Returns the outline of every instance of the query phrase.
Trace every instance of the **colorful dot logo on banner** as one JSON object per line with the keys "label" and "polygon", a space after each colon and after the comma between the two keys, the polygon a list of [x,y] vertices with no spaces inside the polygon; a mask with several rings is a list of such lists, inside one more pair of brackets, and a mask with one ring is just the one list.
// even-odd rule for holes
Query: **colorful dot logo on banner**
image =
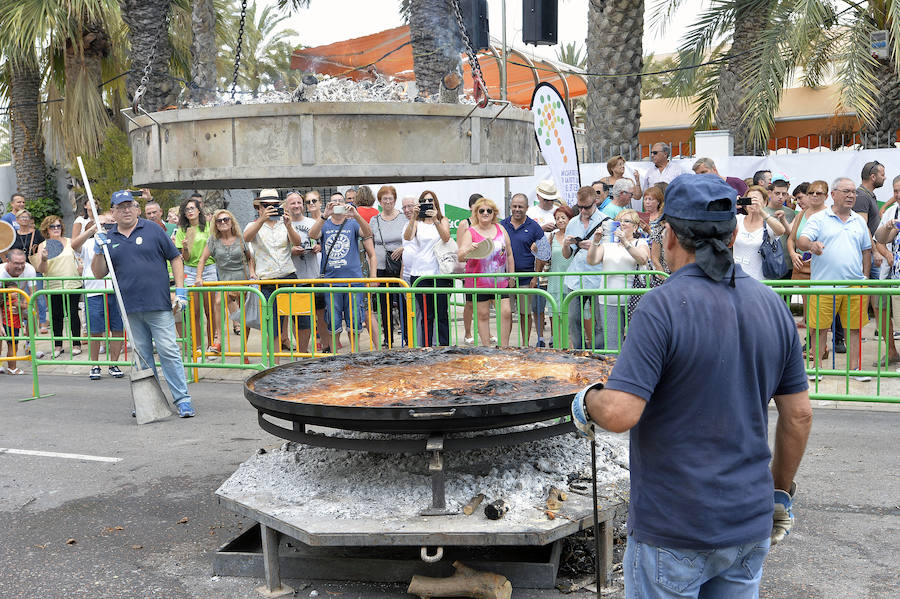
{"label": "colorful dot logo on banner", "polygon": [[542,94],[539,98],[540,105],[538,106],[537,111],[539,117],[537,132],[539,138],[543,137],[545,146],[550,147],[555,139],[564,163],[568,163],[568,157],[558,128],[564,125],[564,119],[556,114],[557,109],[562,110],[562,103],[558,101],[554,101],[548,97]]}

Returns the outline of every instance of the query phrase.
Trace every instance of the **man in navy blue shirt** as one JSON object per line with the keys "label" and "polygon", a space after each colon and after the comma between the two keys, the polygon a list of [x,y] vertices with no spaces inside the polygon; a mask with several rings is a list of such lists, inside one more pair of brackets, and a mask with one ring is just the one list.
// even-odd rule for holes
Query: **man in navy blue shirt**
{"label": "man in navy blue shirt", "polygon": [[[141,368],[156,368],[153,358],[154,344],[178,414],[182,418],[193,417],[195,413],[187,387],[186,379],[176,336],[173,310],[187,306],[187,293],[184,287],[184,269],[181,253],[162,228],[151,221],[139,218],[140,208],[129,190],[120,190],[112,194],[111,204],[116,226],[105,235],[97,234],[97,245],[107,245],[130,326],[131,340],[141,357]],[[109,272],[102,249],[98,248],[90,264],[95,278],[104,278]],[[167,262],[170,263],[176,287],[175,303],[171,300]]]}
{"label": "man in navy blue shirt", "polygon": [[[730,249],[736,233],[735,191],[716,174],[680,175],[666,189],[663,242],[667,259],[673,273],[666,283],[645,295],[635,312],[621,352],[606,384],[589,386],[573,400],[573,419],[582,435],[592,437],[594,424],[615,433],[630,430],[631,501],[624,567],[626,595],[651,598],[724,597],[731,599],[757,598],[762,565],[771,544],[781,541],[793,525],[791,508],[796,486],[793,480],[804,452],[812,419],[800,342],[792,316],[782,298],[735,266]],[[773,396],[779,413],[772,457],[767,441],[767,406]]]}
{"label": "man in navy blue shirt", "polygon": [[[510,239],[516,272],[527,272],[534,273],[535,257],[532,248],[535,243],[544,236],[544,232],[540,224],[526,215],[528,199],[525,194],[518,193],[513,195],[510,201],[510,215],[500,223],[506,230]],[[533,318],[532,314],[543,312],[545,302],[529,302],[527,296],[520,296],[516,298],[519,315],[519,322],[521,345],[528,346]],[[533,276],[515,278],[518,287],[530,287]],[[531,310],[527,309],[531,303]]]}

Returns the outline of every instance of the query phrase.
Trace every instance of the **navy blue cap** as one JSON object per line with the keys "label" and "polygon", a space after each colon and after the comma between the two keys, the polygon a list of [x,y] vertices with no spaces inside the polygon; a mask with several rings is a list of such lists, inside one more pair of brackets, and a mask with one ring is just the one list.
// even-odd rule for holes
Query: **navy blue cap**
{"label": "navy blue cap", "polygon": [[[736,213],[736,191],[718,175],[711,173],[704,174],[683,174],[678,176],[666,187],[665,194],[664,215],[691,221],[712,221],[716,222],[727,221],[735,217]],[[717,200],[729,200],[729,206],[728,210],[710,210],[710,203]]]}
{"label": "navy blue cap", "polygon": [[130,201],[134,201],[134,198],[132,192],[128,190],[120,190],[113,193],[111,197],[111,205],[115,206],[121,203]]}

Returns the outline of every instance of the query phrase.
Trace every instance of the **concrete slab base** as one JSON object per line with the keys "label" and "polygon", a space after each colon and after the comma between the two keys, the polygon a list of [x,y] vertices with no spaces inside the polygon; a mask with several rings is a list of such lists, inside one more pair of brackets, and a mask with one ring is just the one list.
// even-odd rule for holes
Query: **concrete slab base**
{"label": "concrete slab base", "polygon": [[274,590],[270,590],[264,585],[255,588],[256,591],[260,596],[272,599],[280,597],[290,596],[294,596],[294,590],[292,587],[282,584],[280,587]]}

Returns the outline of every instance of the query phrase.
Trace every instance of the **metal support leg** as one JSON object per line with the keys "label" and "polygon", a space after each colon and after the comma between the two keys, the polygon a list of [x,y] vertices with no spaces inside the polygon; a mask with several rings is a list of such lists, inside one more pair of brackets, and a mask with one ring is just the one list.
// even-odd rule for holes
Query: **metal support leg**
{"label": "metal support leg", "polygon": [[293,595],[294,591],[291,587],[282,584],[280,576],[280,569],[278,547],[278,541],[279,533],[263,524],[260,524],[262,543],[265,574],[265,585],[256,588],[257,592],[264,597],[273,598]]}
{"label": "metal support leg", "polygon": [[429,439],[426,446],[427,451],[433,452],[428,467],[431,474],[432,490],[432,505],[421,512],[419,514],[425,516],[446,515],[458,514],[458,510],[452,510],[447,508],[445,494],[445,474],[443,468],[443,462],[442,453],[444,441],[443,435],[432,435]]}
{"label": "metal support leg", "polygon": [[612,522],[607,519],[599,523],[599,531],[594,532],[600,536],[600,549],[599,564],[601,576],[600,579],[604,587],[609,586],[611,569],[613,562],[613,530]]}

